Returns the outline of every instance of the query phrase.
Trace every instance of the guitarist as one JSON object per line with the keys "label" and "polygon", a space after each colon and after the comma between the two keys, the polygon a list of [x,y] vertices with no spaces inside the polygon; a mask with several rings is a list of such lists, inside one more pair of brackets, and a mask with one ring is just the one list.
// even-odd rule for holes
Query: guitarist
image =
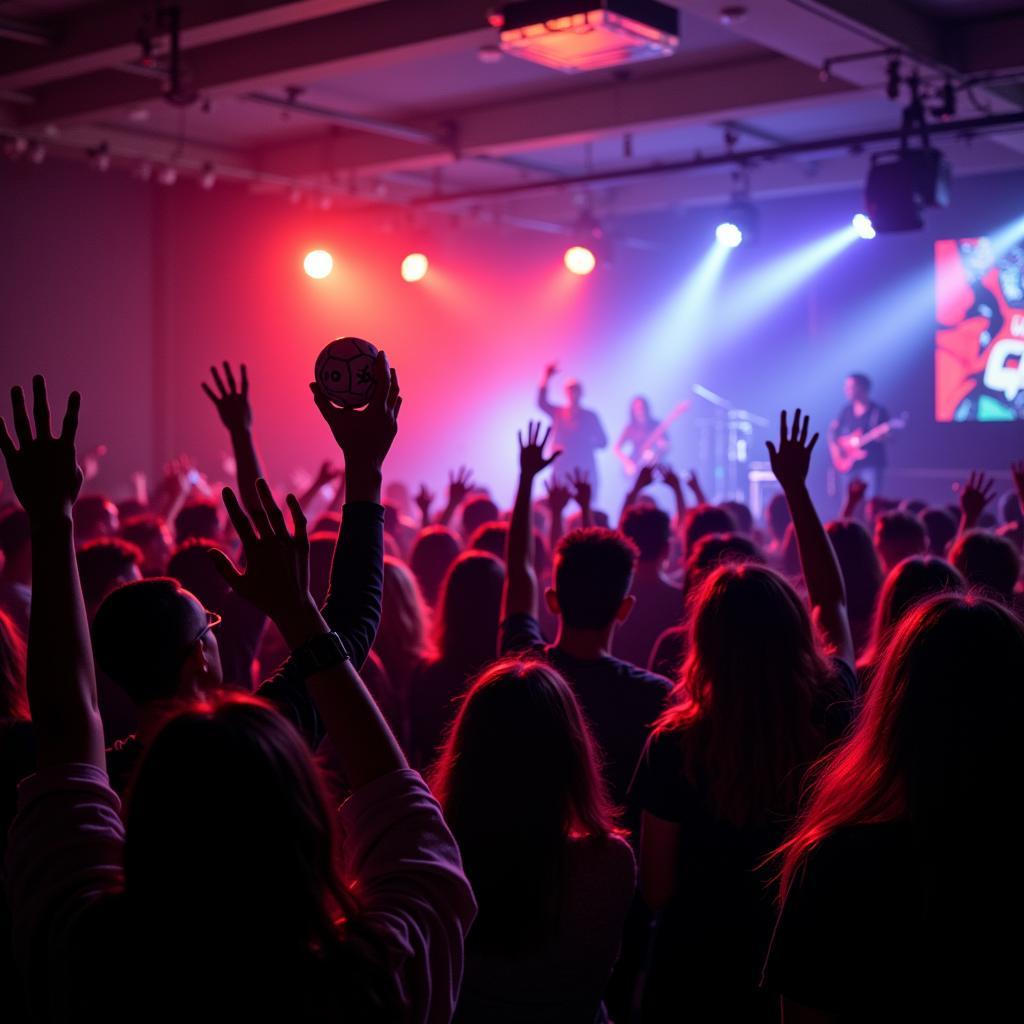
{"label": "guitarist", "polygon": [[659,432],[660,422],[651,414],[649,402],[644,396],[637,396],[630,404],[630,418],[613,447],[614,452],[624,466],[627,475],[632,479],[643,466],[663,462],[669,448],[669,443],[665,432]]}
{"label": "guitarist", "polygon": [[[854,373],[847,377],[844,384],[844,392],[848,402],[829,426],[828,438],[835,462],[838,439],[856,433],[864,433],[888,421],[889,417],[888,410],[871,399],[871,380],[863,373]],[[867,485],[866,498],[881,496],[887,457],[884,437],[867,444],[864,448],[866,457],[856,462],[848,472],[838,474],[844,486],[852,480],[860,480]]]}

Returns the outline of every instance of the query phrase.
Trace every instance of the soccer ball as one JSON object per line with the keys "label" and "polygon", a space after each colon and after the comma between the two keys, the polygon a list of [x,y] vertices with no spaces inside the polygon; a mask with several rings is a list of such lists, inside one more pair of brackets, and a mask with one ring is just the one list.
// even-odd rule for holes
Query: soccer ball
{"label": "soccer ball", "polygon": [[372,397],[375,385],[373,370],[378,351],[376,347],[367,341],[352,337],[344,337],[330,342],[318,356],[315,366],[315,378],[330,399],[341,406],[358,407],[367,405]]}

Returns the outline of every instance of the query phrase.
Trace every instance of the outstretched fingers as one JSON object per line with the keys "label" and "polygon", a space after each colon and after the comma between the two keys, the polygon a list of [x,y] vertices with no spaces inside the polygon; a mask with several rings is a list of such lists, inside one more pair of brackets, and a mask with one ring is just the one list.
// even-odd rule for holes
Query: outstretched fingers
{"label": "outstretched fingers", "polygon": [[304,548],[308,548],[307,519],[297,498],[292,492],[286,496],[286,503],[290,512],[293,524],[293,534],[295,542]]}
{"label": "outstretched fingers", "polygon": [[225,487],[222,492],[223,501],[230,520],[243,545],[243,549],[249,549],[256,543],[257,537],[253,526],[234,493],[230,487]]}
{"label": "outstretched fingers", "polygon": [[51,419],[44,377],[40,375],[35,375],[32,382],[33,396],[33,415],[37,438],[48,439],[52,437],[51,430]]}
{"label": "outstretched fingers", "polygon": [[259,478],[256,482],[256,490],[270,532],[279,539],[288,538],[288,532],[283,513],[274,499],[272,492],[265,479]]}
{"label": "outstretched fingers", "polygon": [[219,371],[215,365],[210,367],[212,376],[218,392],[218,399],[222,400],[227,397],[227,392]]}
{"label": "outstretched fingers", "polygon": [[228,386],[228,393],[233,396],[237,394],[237,388],[235,378],[229,362],[225,360],[223,363],[224,371]]}
{"label": "outstretched fingers", "polygon": [[12,412],[14,429],[19,443],[22,448],[30,444],[32,440],[31,429],[27,413],[24,393],[21,387],[17,385],[11,389]]}
{"label": "outstretched fingers", "polygon": [[60,439],[74,444],[78,428],[81,397],[79,391],[72,391],[69,396],[65,413],[63,418]]}
{"label": "outstretched fingers", "polygon": [[232,589],[236,589],[238,582],[242,579],[242,575],[235,566],[231,559],[222,551],[216,548],[210,548],[209,556],[215,568]]}

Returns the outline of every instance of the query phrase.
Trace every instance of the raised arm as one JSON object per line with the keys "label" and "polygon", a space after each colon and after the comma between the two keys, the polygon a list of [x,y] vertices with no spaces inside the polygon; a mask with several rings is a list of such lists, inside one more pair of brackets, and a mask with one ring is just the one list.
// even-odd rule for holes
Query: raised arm
{"label": "raised arm", "polygon": [[851,519],[855,517],[863,501],[867,487],[865,481],[858,479],[852,479],[848,482],[846,497],[843,508],[841,512],[841,518],[846,519]]}
{"label": "raised arm", "polygon": [[333,557],[329,589],[323,611],[326,622],[346,641],[355,667],[361,667],[369,653],[379,627],[383,590],[384,512],[381,502],[383,464],[397,433],[397,422],[402,400],[396,371],[390,368],[385,354],[380,352],[374,365],[374,387],[370,402],[365,409],[339,408],[332,403],[317,383],[310,384],[315,401],[345,457],[347,493],[338,540]]}
{"label": "raised arm", "polygon": [[472,471],[463,465],[457,472],[449,472],[447,504],[438,517],[437,524],[446,526],[449,524],[455,512],[471,491],[474,485],[472,477]]}
{"label": "raised arm", "polygon": [[337,494],[337,489],[341,489],[344,478],[344,471],[329,460],[325,460],[321,464],[315,477],[307,488],[298,498],[300,506],[307,517],[314,502],[321,494],[324,488],[331,484],[337,485],[326,504],[332,504]]}
{"label": "raised arm", "polygon": [[805,581],[812,610],[828,644],[839,658],[852,665],[855,657],[847,613],[845,587],[838,560],[806,487],[806,479],[812,451],[819,437],[817,433],[808,441],[809,417],[802,417],[799,408],[794,415],[792,430],[788,428],[786,411],[781,412],[779,445],[767,442],[772,469],[785,495],[790,509]]}
{"label": "raised arm", "polygon": [[539,386],[537,402],[539,408],[547,415],[552,417],[556,414],[558,407],[551,402],[548,396],[548,390],[551,380],[558,371],[557,364],[552,363],[546,366]]}
{"label": "raised arm", "polygon": [[674,526],[674,530],[678,535],[682,530],[687,508],[682,483],[679,477],[668,464],[662,464],[657,467],[663,481],[672,491],[674,496],[676,512]]}
{"label": "raised arm", "polygon": [[986,505],[991,501],[995,494],[995,484],[991,477],[986,477],[983,472],[972,472],[969,476],[968,481],[960,489],[960,501],[961,515],[958,533],[958,537],[976,526]]}
{"label": "raised arm", "polygon": [[532,491],[535,478],[562,453],[557,450],[545,457],[544,450],[552,430],[548,427],[541,438],[541,424],[530,421],[526,443],[519,432],[518,436],[520,449],[520,478],[508,534],[506,558],[507,567],[502,609],[502,621],[513,615],[526,613],[535,617],[537,613],[537,584],[533,564]]}
{"label": "raised arm", "polygon": [[72,508],[84,479],[77,462],[75,442],[81,396],[76,392],[70,394],[59,437],[53,437],[44,378],[33,377],[33,433],[21,387],[12,388],[13,423],[17,447],[0,419],[0,450],[5,458],[13,490],[29,516],[32,547],[32,600],[28,642],[27,689],[37,750],[37,768],[80,762],[105,770],[103,731],[99,715],[89,627],[79,580],[73,535]]}
{"label": "raised arm", "polygon": [[405,758],[377,706],[345,652],[344,645],[332,631],[309,594],[309,547],[305,517],[294,494],[286,497],[294,528],[290,534],[281,511],[264,480],[256,485],[261,509],[248,518],[230,489],[224,491],[225,506],[240,539],[245,557],[245,571],[241,573],[221,551],[210,552],[217,566],[232,589],[258,607],[275,622],[292,652],[292,659],[307,666],[307,684],[321,714],[346,780],[354,791],[389,773],[407,767]]}
{"label": "raised arm", "polygon": [[421,530],[426,529],[430,524],[430,510],[436,496],[431,492],[425,484],[421,484],[419,489],[415,497],[415,503],[420,512],[420,526]]}
{"label": "raised arm", "polygon": [[654,467],[648,465],[641,468],[635,479],[631,488],[624,499],[619,518],[620,528],[627,511],[636,501],[641,493],[654,482]]}
{"label": "raised arm", "polygon": [[[570,481],[573,497],[580,507],[582,527],[587,528],[593,526],[592,503],[592,486],[586,472],[577,467],[573,471]],[[552,555],[555,548],[552,547]]]}
{"label": "raised arm", "polygon": [[264,475],[254,442],[252,428],[252,413],[249,401],[249,388],[246,363],[240,364],[240,385],[236,385],[235,377],[228,361],[223,361],[224,377],[223,381],[216,366],[211,366],[211,373],[216,391],[204,382],[200,386],[213,404],[230,437],[235,461],[239,493],[243,506],[253,515],[261,507],[255,487],[256,481]]}
{"label": "raised arm", "polygon": [[553,474],[551,479],[545,483],[550,522],[549,533],[549,551],[554,552],[563,532],[563,513],[570,499],[570,488],[564,483],[559,482],[557,476]]}

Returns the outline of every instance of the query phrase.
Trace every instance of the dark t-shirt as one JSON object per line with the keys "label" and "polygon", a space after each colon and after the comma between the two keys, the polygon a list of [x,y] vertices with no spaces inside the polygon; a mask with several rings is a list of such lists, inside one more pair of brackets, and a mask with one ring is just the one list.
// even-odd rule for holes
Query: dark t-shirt
{"label": "dark t-shirt", "polygon": [[1019,925],[1022,909],[1022,887],[1016,843],[1002,825],[968,828],[952,823],[947,835],[926,844],[907,823],[892,822],[842,828],[820,842],[798,871],[781,912],[765,967],[764,986],[796,1003],[832,1014],[838,1021],[1004,1020],[1019,1014],[1019,981],[1021,948]]}
{"label": "dark t-shirt", "polygon": [[[604,772],[613,802],[625,807],[631,778],[651,727],[663,711],[671,688],[669,681],[612,656],[606,656],[591,660],[581,660],[567,655],[554,645],[546,646],[536,619],[528,614],[511,615],[502,623],[500,648],[503,655],[532,650],[542,653],[550,663],[571,685],[604,757]],[[627,827],[635,831],[637,817],[627,808]]]}
{"label": "dark t-shirt", "polygon": [[413,676],[408,694],[409,708],[409,748],[407,752],[413,766],[422,771],[432,764],[447,730],[457,711],[458,703],[475,671],[473,667],[460,665],[438,658],[422,663]]}
{"label": "dark t-shirt", "polygon": [[[832,426],[833,437],[847,435],[858,430],[865,432],[889,420],[889,412],[877,403],[871,402],[862,416],[855,415],[852,403],[843,407]],[[879,440],[865,446],[866,457],[857,464],[861,467],[876,466],[885,466],[887,462],[886,445]]]}
{"label": "dark t-shirt", "polygon": [[595,451],[606,446],[607,438],[597,415],[592,410],[553,405],[542,397],[538,405],[552,418],[552,446],[563,450],[555,469],[561,474],[569,476],[575,468],[590,474],[592,483],[596,475]]}
{"label": "dark t-shirt", "polygon": [[[773,1020],[777,1002],[756,990],[776,915],[773,867],[761,865],[783,839],[795,808],[783,808],[762,823],[743,827],[721,820],[710,803],[706,781],[690,782],[684,770],[685,730],[663,729],[653,734],[646,744],[630,793],[638,808],[681,827],[675,895],[659,917],[645,1002],[645,1020],[676,1020],[688,1008],[693,1019]],[[833,676],[823,682],[815,715],[825,743],[837,739],[848,724],[857,683],[851,667],[836,659]]]}
{"label": "dark t-shirt", "polygon": [[612,644],[612,653],[617,657],[636,665],[648,666],[656,643],[663,632],[681,622],[683,607],[682,590],[659,578],[652,580],[635,580],[631,592],[636,599],[636,605],[627,619],[616,628]]}

